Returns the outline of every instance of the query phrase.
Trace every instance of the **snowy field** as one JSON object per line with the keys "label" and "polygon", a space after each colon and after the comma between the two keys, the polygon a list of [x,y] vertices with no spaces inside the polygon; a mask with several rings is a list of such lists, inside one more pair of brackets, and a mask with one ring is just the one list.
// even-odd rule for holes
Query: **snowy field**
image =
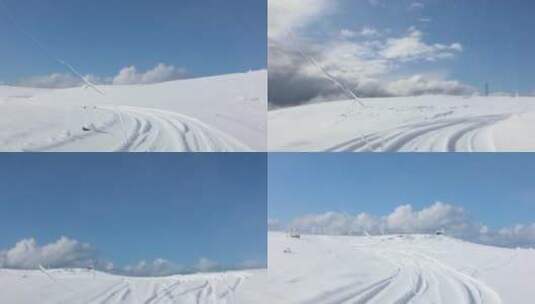
{"label": "snowy field", "polygon": [[312,151],[357,152],[363,151],[390,152],[402,151],[407,152],[500,152],[535,151],[535,97],[467,97],[445,96],[423,96],[421,97],[406,97],[363,99],[364,108],[353,101],[345,101],[318,103],[270,111],[268,115],[268,150],[273,151]]}
{"label": "snowy field", "polygon": [[269,237],[269,274],[253,276],[242,285],[241,290],[256,290],[257,300],[253,303],[302,303],[306,304],[353,303],[423,303],[453,303],[457,304],[470,303],[531,303],[535,297],[533,282],[535,275],[535,250],[497,248],[470,243],[443,236],[434,235],[353,237],[337,236],[303,236],[299,239],[289,238],[286,234],[270,232]]}
{"label": "snowy field", "polygon": [[98,86],[104,95],[99,94],[90,88],[81,88],[46,90],[0,86],[0,151],[190,151],[261,151],[266,149],[267,74],[266,70],[246,73],[173,81],[148,85]]}
{"label": "snowy field", "polygon": [[530,303],[535,296],[535,290],[532,284],[535,273],[535,250],[498,248],[470,243],[443,236],[423,235],[361,236],[303,236],[299,239],[290,238],[284,233],[269,232],[269,271],[259,270],[170,276],[158,278],[141,278],[120,276],[86,270],[49,270],[45,272],[38,270],[0,270],[0,302],[25,304],[36,303],[257,303],[281,304],[300,303],[306,304],[353,303],[454,303],[458,304],[469,303]]}
{"label": "snowy field", "polygon": [[32,304],[37,303],[101,304],[124,303],[140,304],[171,303],[199,304],[206,303],[237,303],[236,294],[243,282],[251,274],[244,272],[236,272],[205,274],[181,275],[157,278],[139,277],[125,277],[88,270],[74,269],[57,269],[44,272],[37,270],[0,270],[0,285],[2,289],[0,296],[0,303]]}

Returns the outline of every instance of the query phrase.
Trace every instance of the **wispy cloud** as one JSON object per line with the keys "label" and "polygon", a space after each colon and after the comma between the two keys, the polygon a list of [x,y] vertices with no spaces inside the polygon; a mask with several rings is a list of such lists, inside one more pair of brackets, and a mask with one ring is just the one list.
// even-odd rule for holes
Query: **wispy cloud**
{"label": "wispy cloud", "polygon": [[424,3],[420,2],[412,2],[409,6],[409,10],[420,10],[424,8],[425,7]]}

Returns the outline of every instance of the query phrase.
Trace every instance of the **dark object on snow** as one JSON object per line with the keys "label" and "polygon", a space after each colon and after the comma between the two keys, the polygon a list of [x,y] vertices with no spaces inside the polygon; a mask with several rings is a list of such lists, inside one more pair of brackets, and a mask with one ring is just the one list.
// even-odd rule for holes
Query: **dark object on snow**
{"label": "dark object on snow", "polygon": [[435,235],[439,236],[437,235],[444,235],[444,232],[442,231],[436,231],[435,234]]}
{"label": "dark object on snow", "polygon": [[91,129],[85,126],[84,127],[83,125],[82,130],[86,132],[91,131]]}

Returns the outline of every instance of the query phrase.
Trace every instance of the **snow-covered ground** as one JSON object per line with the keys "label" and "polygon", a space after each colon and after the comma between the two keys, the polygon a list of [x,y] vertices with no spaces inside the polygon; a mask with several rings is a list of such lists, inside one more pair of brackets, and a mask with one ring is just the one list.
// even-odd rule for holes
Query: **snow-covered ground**
{"label": "snow-covered ground", "polygon": [[535,151],[535,97],[469,97],[447,96],[423,96],[419,97],[404,97],[363,99],[364,108],[351,100],[311,104],[270,111],[268,115],[268,150],[273,151],[313,151],[354,152],[362,151],[391,152],[395,151],[420,152],[432,152],[463,151],[470,152],[511,151]]}
{"label": "snow-covered ground", "polygon": [[174,81],[147,85],[109,86],[98,86],[106,94],[100,95],[90,88],[81,88],[46,90],[0,86],[0,151],[261,151],[266,149],[267,71],[262,71]]}
{"label": "snow-covered ground", "polygon": [[0,303],[169,303],[258,303],[281,304],[302,303],[306,304],[351,303],[454,303],[458,304],[469,303],[530,303],[535,297],[533,282],[535,275],[535,249],[512,249],[487,246],[462,241],[445,236],[422,235],[358,236],[315,236],[305,235],[298,239],[288,237],[285,233],[269,232],[269,271],[259,270],[183,275],[155,278],[141,278],[120,276],[87,270],[72,270],[60,269],[43,272],[39,270],[0,270]]}
{"label": "snow-covered ground", "polygon": [[252,276],[242,284],[240,290],[257,293],[256,303],[316,303],[320,304],[337,303],[457,303],[531,303],[535,297],[534,281],[535,275],[535,250],[499,248],[475,244],[443,236],[426,235],[358,236],[303,236],[299,239],[290,238],[285,233],[269,232],[269,273]]}
{"label": "snow-covered ground", "polygon": [[147,303],[191,303],[195,304],[210,303],[237,303],[236,294],[241,288],[242,283],[255,272],[262,272],[262,270],[255,270],[250,272],[236,272],[178,275],[158,278],[142,277],[128,277],[113,275],[95,271],[76,269],[59,269],[43,272],[39,270],[5,270],[0,270],[0,302],[23,304],[45,303],[56,304],[63,303],[74,304],[78,303],[82,304],[127,303],[138,304]]}

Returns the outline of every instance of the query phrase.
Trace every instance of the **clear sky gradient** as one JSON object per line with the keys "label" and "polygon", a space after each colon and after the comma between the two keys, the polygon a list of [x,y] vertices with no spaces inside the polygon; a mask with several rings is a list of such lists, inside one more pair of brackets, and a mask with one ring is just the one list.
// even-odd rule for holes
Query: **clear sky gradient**
{"label": "clear sky gradient", "polygon": [[118,265],[134,264],[143,259],[148,260],[163,258],[182,265],[192,265],[202,257],[216,261],[224,266],[235,266],[245,261],[252,260],[262,263],[266,261],[267,231],[266,216],[266,154],[226,153],[116,154],[41,154],[3,153],[0,158],[0,249],[10,248],[20,239],[34,237],[41,245],[55,241],[62,235],[89,243],[99,251],[102,256]]}
{"label": "clear sky gradient", "polygon": [[307,214],[317,214],[329,211],[355,214],[363,212],[379,216],[389,214],[399,205],[410,204],[417,209],[429,206],[434,202],[439,201],[463,207],[474,220],[482,222],[492,228],[498,228],[518,223],[532,223],[535,219],[535,156],[530,154],[387,154],[369,154],[365,153],[349,154],[292,154],[270,154],[269,159],[268,197],[269,217],[286,222],[294,218]]}
{"label": "clear sky gradient", "polygon": [[[532,56],[535,52],[535,37],[531,31],[535,26],[533,15],[535,8],[535,2],[522,0],[497,1],[491,0],[402,0],[398,1],[378,0],[357,1],[349,0],[338,0],[335,12],[325,17],[309,30],[311,36],[316,36],[334,29],[360,29],[364,27],[372,27],[382,31],[387,30],[392,37],[399,37],[411,27],[415,27],[425,34],[424,40],[430,44],[436,43],[449,44],[459,42],[463,47],[463,51],[451,60],[442,60],[432,64],[428,63],[408,65],[401,71],[408,74],[426,71],[439,73],[481,89],[485,82],[489,82],[492,90],[527,93],[535,93],[535,61]],[[424,4],[411,9],[413,3]]]}
{"label": "clear sky gradient", "polygon": [[15,27],[10,18],[41,42],[56,56],[72,64],[84,74],[91,74],[99,76],[113,76],[123,67],[133,65],[144,71],[161,62],[187,69],[192,76],[212,75],[266,68],[266,56],[267,6],[265,1],[234,0],[230,1],[211,0],[151,1],[133,0],[129,1],[35,0],[0,0],[8,6],[9,12],[0,2],[0,39],[2,43],[0,50],[0,81],[13,82],[24,77],[69,72],[44,53]]}

